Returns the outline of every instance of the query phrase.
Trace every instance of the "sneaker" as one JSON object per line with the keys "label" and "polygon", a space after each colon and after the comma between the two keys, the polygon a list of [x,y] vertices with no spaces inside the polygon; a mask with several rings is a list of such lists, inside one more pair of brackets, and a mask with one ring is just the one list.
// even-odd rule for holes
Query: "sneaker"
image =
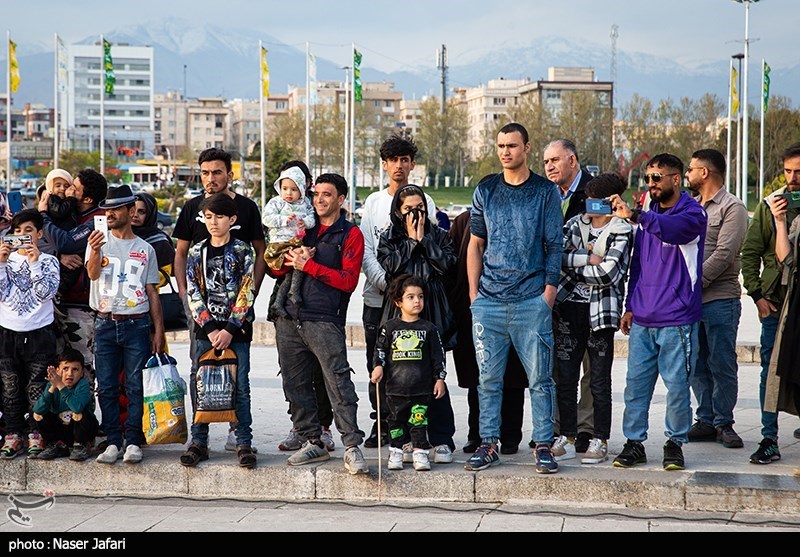
{"label": "sneaker", "polygon": [[510,455],[518,453],[519,445],[517,444],[505,443],[501,443],[500,448],[500,453],[504,455]]}
{"label": "sneaker", "polygon": [[[286,438],[279,443],[278,449],[282,451],[295,451],[300,450],[304,443],[304,439],[293,429],[291,429]],[[236,443],[234,438],[233,446],[234,444],[234,451]],[[227,443],[226,448],[227,450]]]}
{"label": "sneaker", "polygon": [[363,455],[363,454],[358,446],[347,447],[344,456],[344,467],[351,475],[362,474],[369,474],[369,468]]}
{"label": "sneaker", "polygon": [[717,432],[716,440],[721,443],[725,448],[741,448],[744,446],[743,441],[739,435],[733,430],[732,423],[727,425],[716,428]]}
{"label": "sneaker", "polygon": [[32,432],[28,434],[28,443],[27,456],[34,459],[44,450],[45,444],[43,439],[40,433],[36,432]]}
{"label": "sneaker", "polygon": [[[233,452],[237,452],[238,448],[237,442],[235,434],[235,430],[229,429],[228,435],[226,441],[224,448],[225,451]],[[258,453],[258,449],[254,446],[249,447],[253,453]],[[301,447],[299,444],[297,448]]]}
{"label": "sneaker", "polygon": [[331,431],[329,427],[322,427],[323,430],[320,439],[328,452],[335,451],[335,445],[333,437]]}
{"label": "sneaker", "polygon": [[74,461],[81,462],[87,460],[90,455],[89,443],[74,443],[72,448],[69,452],[69,460]]}
{"label": "sneaker", "polygon": [[796,428],[798,429],[794,430],[793,435],[796,439],[800,439],[800,428]]}
{"label": "sneaker", "polygon": [[431,467],[429,459],[428,452],[424,450],[420,449],[421,450],[415,450],[413,454],[413,466],[416,471],[430,471]]}
{"label": "sneaker", "polygon": [[488,443],[482,443],[473,455],[465,462],[465,469],[469,471],[480,471],[492,466],[500,464],[500,459],[495,449]]}
{"label": "sneaker", "polygon": [[481,441],[479,440],[469,439],[462,449],[464,453],[468,454],[472,454],[480,447]]}
{"label": "sneaker", "polygon": [[405,450],[393,447],[390,447],[389,452],[389,457],[387,466],[388,470],[402,470],[404,461],[404,451]]}
{"label": "sneaker", "polygon": [[127,445],[126,449],[124,453],[123,462],[133,464],[141,462],[143,457],[141,448],[139,446],[131,444],[132,445]]}
{"label": "sneaker", "polygon": [[663,466],[664,470],[669,471],[684,470],[685,468],[684,457],[682,451],[681,446],[671,440],[667,440],[664,446],[664,451]]}
{"label": "sneaker", "polygon": [[[557,458],[553,454],[551,447],[547,445],[542,444],[537,446],[534,452],[535,472],[542,474],[547,474],[556,473],[558,470]],[[575,458],[573,446],[573,454],[571,458]]]}
{"label": "sneaker", "polygon": [[647,464],[647,459],[644,447],[641,442],[628,440],[625,444],[622,451],[615,459],[613,463],[613,467],[626,468],[630,468],[639,464]]}
{"label": "sneaker", "polygon": [[585,452],[581,460],[581,464],[596,464],[604,462],[608,460],[608,449],[607,442],[597,438],[593,438],[590,442],[588,448]]}
{"label": "sneaker", "polygon": [[555,461],[562,461],[576,458],[576,449],[574,443],[574,439],[563,436],[559,436],[555,441],[551,449],[552,454]]}
{"label": "sneaker", "polygon": [[106,447],[104,452],[99,455],[96,459],[96,462],[100,463],[109,464],[114,464],[118,459],[122,458],[122,453],[116,445],[110,444]]}
{"label": "sneaker", "polygon": [[575,447],[576,453],[585,453],[588,449],[591,441],[593,437],[591,433],[587,432],[579,432],[575,440]]}
{"label": "sneaker", "polygon": [[315,462],[319,462],[329,460],[330,456],[327,450],[322,446],[310,441],[306,441],[298,451],[293,454],[288,458],[287,463],[292,466],[296,466],[303,465]]}
{"label": "sneaker", "polygon": [[36,458],[40,460],[51,460],[68,456],[70,454],[69,450],[63,442],[59,441],[48,446],[38,453],[37,456],[29,456],[29,458]]}
{"label": "sneaker", "polygon": [[[434,463],[439,464],[448,464],[453,462],[453,455],[451,450],[448,445],[439,445],[434,448],[433,452],[434,456]],[[414,462],[416,463],[416,458]]]}
{"label": "sneaker", "polygon": [[758,450],[753,453],[750,457],[750,463],[757,464],[768,464],[781,459],[781,454],[780,454],[777,442],[769,438],[765,438],[760,442]]}
{"label": "sneaker", "polygon": [[24,444],[20,435],[16,434],[7,434],[4,443],[0,451],[0,458],[7,460],[11,460],[24,451]]}
{"label": "sneaker", "polygon": [[[371,432],[368,438],[364,442],[364,448],[378,448],[378,443],[377,422],[373,423]],[[382,422],[381,427],[382,432],[381,446],[387,445],[389,444],[388,435],[388,424],[383,424]]]}
{"label": "sneaker", "polygon": [[406,442],[402,447],[402,457],[404,463],[413,463],[413,446],[411,442]]}
{"label": "sneaker", "polygon": [[712,442],[718,440],[718,433],[716,428],[701,421],[697,420],[690,428],[688,432],[688,436],[689,442]]}

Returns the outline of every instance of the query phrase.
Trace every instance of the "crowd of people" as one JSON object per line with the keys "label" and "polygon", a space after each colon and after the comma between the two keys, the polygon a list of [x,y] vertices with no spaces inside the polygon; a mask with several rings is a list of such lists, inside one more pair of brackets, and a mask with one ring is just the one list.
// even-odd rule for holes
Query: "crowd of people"
{"label": "crowd of people", "polygon": [[[185,203],[171,238],[156,227],[157,200],[123,186],[109,188],[104,177],[93,170],[50,172],[35,207],[11,215],[0,199],[0,368],[4,437],[0,458],[87,459],[95,450],[97,463],[140,462],[143,456],[143,370],[151,356],[169,352],[159,289],[174,278],[187,320],[190,340],[189,385],[194,412],[189,443],[178,459],[189,468],[209,459],[206,394],[198,395],[209,353],[235,362],[235,393],[226,445],[242,468],[256,467],[249,379],[255,302],[267,273],[276,280],[266,317],[274,323],[280,371],[292,429],[279,446],[291,467],[328,460],[335,444],[330,427],[334,422],[345,448],[343,464],[352,475],[370,472],[360,447],[388,446],[390,471],[409,463],[418,471],[453,462],[455,426],[447,364],[448,351],[469,405],[466,470],[479,471],[500,463],[500,455],[517,453],[522,440],[525,389],[530,393],[534,470],[545,475],[557,472],[561,461],[579,458],[584,465],[607,462],[612,424],[611,375],[616,331],[630,336],[622,428],[626,441],[612,463],[624,469],[645,463],[651,399],[659,375],[667,388],[663,469],[684,470],[683,443],[715,440],[730,449],[744,446],[733,426],[738,392],[736,339],[742,308],[740,274],[762,322],[760,395],[763,439],[749,461],[766,465],[779,459],[777,412],[799,413],[800,381],[795,354],[800,326],[800,295],[796,286],[800,208],[786,194],[800,190],[800,143],[782,153],[786,185],[760,202],[749,224],[746,206],[725,188],[726,158],[713,148],[696,150],[688,164],[666,152],[647,161],[645,179],[650,196],[629,204],[624,180],[617,174],[591,175],[581,167],[577,146],[568,139],[554,139],[542,153],[544,176],[531,171],[528,130],[512,122],[499,131],[496,148],[501,172],[484,177],[475,191],[471,208],[444,229],[431,196],[409,180],[418,152],[413,141],[392,135],[379,150],[389,184],[366,199],[360,227],[350,221],[344,207],[349,185],[340,174],[323,174],[314,179],[304,162],[288,161],[274,184],[276,194],[262,212],[253,200],[232,191],[231,155],[215,147],[201,152],[198,163],[204,192]],[[368,435],[358,427],[358,399],[345,337],[346,312],[363,271],[363,319],[372,427]],[[693,416],[691,393],[698,403]]]}

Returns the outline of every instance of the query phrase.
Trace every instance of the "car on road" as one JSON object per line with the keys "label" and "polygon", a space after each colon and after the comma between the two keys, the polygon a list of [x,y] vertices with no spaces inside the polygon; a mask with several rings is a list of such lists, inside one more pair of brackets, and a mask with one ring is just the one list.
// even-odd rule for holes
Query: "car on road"
{"label": "car on road", "polygon": [[462,213],[471,210],[471,205],[456,204],[452,204],[443,210],[451,221],[455,218]]}
{"label": "car on road", "polygon": [[167,213],[158,210],[157,215],[156,226],[161,230],[172,228],[174,224],[174,220],[173,216]]}

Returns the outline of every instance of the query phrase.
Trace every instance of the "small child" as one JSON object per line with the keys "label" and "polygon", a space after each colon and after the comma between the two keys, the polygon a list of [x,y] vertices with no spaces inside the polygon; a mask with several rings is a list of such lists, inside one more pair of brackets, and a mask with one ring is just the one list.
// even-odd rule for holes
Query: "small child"
{"label": "small child", "polygon": [[[45,180],[45,189],[47,193],[47,213],[55,226],[63,230],[71,230],[77,226],[77,201],[74,195],[68,195],[68,191],[73,187],[73,179],[68,171],[61,169],[55,169],[49,172]],[[59,295],[63,294],[72,288],[83,272],[83,267],[71,269],[60,263],[59,267],[61,279],[59,287]],[[45,230],[38,246],[42,252],[58,257],[57,248],[53,240]]]}
{"label": "small child", "polygon": [[46,369],[48,382],[44,391],[33,408],[33,418],[37,423],[45,444],[44,450],[37,455],[39,460],[48,460],[67,456],[74,461],[84,461],[89,457],[90,447],[94,441],[98,428],[98,421],[94,413],[94,401],[88,381],[83,377],[84,361],[83,355],[79,351],[70,348],[65,350],[57,359],[58,367],[50,366]]}
{"label": "small child", "polygon": [[388,470],[399,470],[403,469],[404,453],[413,448],[412,460],[416,471],[431,470],[427,449],[431,448],[427,435],[428,408],[433,397],[440,400],[446,393],[445,376],[445,357],[438,329],[433,323],[420,318],[424,305],[424,281],[415,275],[405,274],[396,278],[389,287],[389,299],[401,310],[401,317],[387,321],[381,328],[375,350],[374,368],[371,379],[376,385],[386,378],[386,399],[390,414],[389,425],[391,439]]}
{"label": "small child", "polygon": [[[302,239],[305,235],[306,229],[311,228],[315,225],[315,216],[313,207],[306,194],[306,176],[299,167],[291,167],[284,170],[276,181],[274,186],[279,195],[271,199],[265,207],[262,222],[268,229],[269,242],[264,257],[270,269],[277,271],[283,268],[286,253],[296,248],[302,247]],[[300,293],[303,273],[295,273],[290,269],[278,292],[272,308],[280,317],[288,317],[284,307],[288,296],[295,304],[300,305],[302,301]]]}

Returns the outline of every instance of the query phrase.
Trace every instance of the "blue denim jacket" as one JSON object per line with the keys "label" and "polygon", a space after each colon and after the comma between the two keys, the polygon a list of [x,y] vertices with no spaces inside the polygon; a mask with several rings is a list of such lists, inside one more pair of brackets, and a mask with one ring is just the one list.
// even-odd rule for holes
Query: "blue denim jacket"
{"label": "blue denim jacket", "polygon": [[560,197],[556,185],[539,175],[532,172],[530,178],[522,185],[512,186],[506,183],[500,174],[480,184],[474,192],[470,223],[471,234],[487,241],[483,259],[483,270],[479,285],[479,295],[503,302],[514,302],[542,295],[546,285],[559,286],[562,250],[562,217]]}

